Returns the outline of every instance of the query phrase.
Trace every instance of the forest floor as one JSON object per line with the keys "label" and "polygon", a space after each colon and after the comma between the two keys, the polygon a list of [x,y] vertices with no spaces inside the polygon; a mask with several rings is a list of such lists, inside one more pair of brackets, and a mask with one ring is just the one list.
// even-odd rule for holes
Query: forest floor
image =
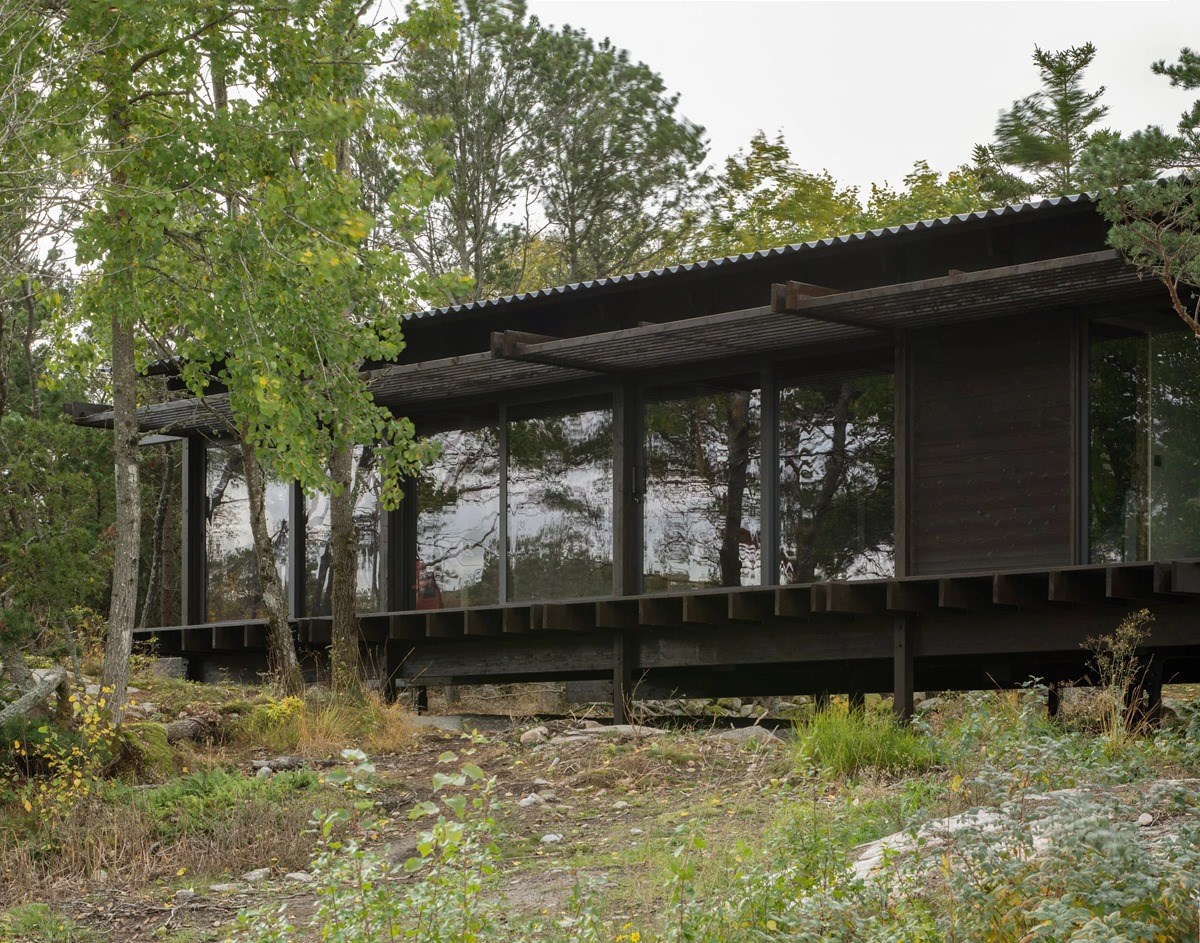
{"label": "forest floor", "polygon": [[[0,818],[0,941],[180,943],[269,938],[264,927],[292,924],[295,940],[322,940],[322,901],[344,891],[347,871],[314,859],[321,815],[345,810],[334,837],[357,842],[368,860],[385,868],[393,899],[418,907],[422,882],[439,889],[436,862],[450,860],[428,835],[432,819],[410,815],[458,790],[482,802],[464,817],[483,841],[469,855],[447,865],[455,891],[469,886],[466,910],[479,910],[478,932],[417,934],[415,940],[517,939],[639,941],[765,939],[819,925],[823,938],[838,939],[836,907],[849,907],[850,927],[883,913],[894,927],[913,925],[912,939],[1021,939],[1016,929],[1055,919],[1086,925],[1086,914],[1048,916],[1037,911],[1036,896],[1067,885],[1065,875],[1031,863],[1034,853],[992,861],[978,834],[1005,832],[1004,842],[1055,842],[1068,865],[1096,872],[1095,898],[1077,907],[1146,918],[1133,904],[1153,900],[1150,919],[1166,928],[1196,926],[1183,901],[1200,887],[1198,861],[1175,848],[1200,834],[1200,760],[1189,725],[1192,691],[1174,691],[1166,730],[1112,742],[1091,718],[1094,698],[1086,691],[1058,722],[1046,721],[1036,692],[929,698],[911,731],[893,727],[880,704],[861,718],[842,708],[796,719],[794,729],[612,727],[580,716],[546,721],[508,716],[391,714],[364,734],[320,713],[302,708],[235,685],[207,689],[145,677],[135,682],[163,717],[206,708],[230,734],[212,744],[184,747],[164,769],[122,774],[125,781],[80,804],[55,827]],[[947,894],[995,899],[995,886],[954,877],[928,878],[927,863],[896,867],[915,848],[935,847],[946,862],[959,827],[974,837],[951,852],[967,863],[1010,867],[1012,888],[1028,894],[1028,917],[1013,921],[1014,934],[956,936],[937,921]],[[1145,888],[1122,890],[1119,906],[1105,899],[1105,870],[1118,860],[1155,876]],[[874,872],[887,872],[921,907],[897,912],[892,895],[871,898]],[[1092,816],[1118,837],[1102,848],[1063,825]],[[362,794],[329,775],[358,764]],[[364,748],[375,770],[339,755],[342,747]],[[257,928],[239,928],[239,913],[267,913]],[[838,900],[813,917],[796,901]],[[424,857],[426,867],[407,874],[404,862]]]}

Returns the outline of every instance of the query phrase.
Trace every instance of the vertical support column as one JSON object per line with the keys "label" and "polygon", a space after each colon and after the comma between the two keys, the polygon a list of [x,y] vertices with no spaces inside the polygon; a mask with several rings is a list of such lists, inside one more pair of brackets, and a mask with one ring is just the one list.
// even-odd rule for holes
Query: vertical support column
{"label": "vertical support column", "polygon": [[[384,573],[382,606],[386,612],[406,611],[413,608],[415,591],[416,521],[418,484],[415,478],[406,478],[403,482],[403,499],[395,510],[385,512],[383,520]],[[394,700],[397,695],[396,681],[402,661],[409,649],[404,642],[391,639],[390,630],[384,642],[382,689],[387,700]]]}
{"label": "vertical support column", "polygon": [[501,556],[498,577],[498,597],[501,604],[509,602],[509,568],[510,562],[508,524],[509,516],[509,489],[508,485],[509,473],[508,408],[501,404],[498,411],[499,425],[498,433],[499,469],[499,507],[498,536],[499,552]]}
{"label": "vertical support column", "polygon": [[[613,596],[635,595],[641,591],[643,574],[644,408],[641,390],[636,380],[625,376],[613,393],[613,496],[614,504],[613,527]],[[635,643],[629,631],[617,630],[613,634],[613,715],[615,724],[629,723]]]}
{"label": "vertical support column", "polygon": [[286,581],[288,589],[289,610],[290,618],[296,620],[307,614],[306,607],[306,548],[307,500],[298,482],[292,482],[289,488],[289,533]]}
{"label": "vertical support column", "polygon": [[613,563],[613,596],[636,595],[641,591],[643,568],[643,481],[644,455],[643,404],[641,392],[635,380],[625,377],[613,393],[613,497],[614,505],[612,543]]}
{"label": "vertical support column", "polygon": [[1047,715],[1048,719],[1053,720],[1057,718],[1059,714],[1061,706],[1061,689],[1058,680],[1049,683],[1047,690]]}
{"label": "vertical support column", "polygon": [[908,614],[897,614],[894,619],[894,634],[893,657],[894,678],[893,682],[894,710],[897,719],[906,723],[912,717],[914,692],[913,652],[915,639],[916,617]]}
{"label": "vertical support column", "polygon": [[1163,667],[1161,655],[1156,654],[1149,654],[1144,676],[1145,704],[1145,725],[1150,728],[1157,728],[1161,722],[1162,708]]}
{"label": "vertical support column", "polygon": [[913,575],[912,552],[910,537],[912,412],[912,362],[913,354],[911,340],[905,330],[897,330],[896,335],[894,361],[894,514],[894,561],[895,575],[899,577]]}
{"label": "vertical support column", "polygon": [[1081,314],[1077,314],[1072,327],[1070,355],[1071,447],[1073,458],[1071,472],[1071,535],[1070,552],[1072,564],[1087,563],[1089,553],[1088,540],[1089,436],[1088,374],[1089,370],[1089,321]]}
{"label": "vertical support column", "polygon": [[761,483],[760,532],[761,586],[772,586],[780,583],[780,534],[779,453],[779,386],[777,369],[773,365],[762,371],[760,383],[760,473]]}
{"label": "vertical support column", "polygon": [[632,697],[632,688],[634,647],[631,635],[627,630],[617,630],[613,636],[613,715],[615,724],[627,724],[630,720],[630,704]]}
{"label": "vertical support column", "polygon": [[198,436],[188,436],[183,440],[181,520],[182,545],[181,550],[181,621],[183,625],[197,625],[205,622],[206,608],[205,592],[206,578],[205,528],[207,513],[206,462],[206,441]]}

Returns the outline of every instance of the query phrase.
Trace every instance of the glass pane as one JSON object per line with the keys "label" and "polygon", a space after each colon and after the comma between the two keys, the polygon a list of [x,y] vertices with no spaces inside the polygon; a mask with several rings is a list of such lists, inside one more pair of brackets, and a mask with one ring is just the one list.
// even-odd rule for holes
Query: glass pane
{"label": "glass pane", "polygon": [[[354,451],[355,461],[354,494],[354,517],[357,540],[357,612],[377,612],[382,608],[381,577],[381,530],[382,512],[379,498],[381,481],[374,453],[357,446]],[[310,615],[331,615],[332,563],[330,551],[330,508],[328,496],[318,494],[307,501],[305,612]]]}
{"label": "glass pane", "polygon": [[143,452],[142,533],[142,581],[139,593],[139,619],[144,616],[148,627],[179,626],[181,622],[182,523],[180,506],[181,488],[180,473],[182,449],[181,443],[171,443]]}
{"label": "glass pane", "polygon": [[429,437],[441,445],[441,453],[436,462],[422,473],[418,483],[416,603],[418,609],[494,604],[499,601],[499,518],[500,508],[498,431],[493,427],[474,431],[455,431]]}
{"label": "glass pane", "polygon": [[1197,473],[1200,468],[1200,342],[1189,331],[1154,334],[1150,340],[1151,362],[1151,410],[1153,437],[1150,447],[1150,527],[1151,559],[1162,560],[1195,557],[1200,551],[1200,490],[1197,486]]}
{"label": "glass pane", "polygon": [[760,532],[760,391],[743,389],[646,402],[645,415],[644,589],[649,592],[698,587],[752,585],[759,582],[761,562]]}
{"label": "glass pane", "polygon": [[612,594],[612,413],[605,408],[549,418],[525,419],[509,423],[509,505],[510,577],[509,598],[513,600],[552,599]]}
{"label": "glass pane", "polygon": [[1090,442],[1089,447],[1089,541],[1091,562],[1116,562],[1148,559],[1149,523],[1147,508],[1149,466],[1146,457],[1149,434],[1149,341],[1145,335],[1097,338],[1090,344],[1089,401]]}
{"label": "glass pane", "polygon": [[780,494],[781,582],[790,583],[890,576],[894,574],[894,407],[892,376],[877,375],[792,386],[780,391]]}
{"label": "glass pane", "polygon": [[[207,589],[207,617],[209,621],[227,621],[263,617],[263,610],[250,524],[248,499],[241,457],[234,447],[210,446],[206,454],[206,479],[208,503],[206,534]],[[278,571],[286,583],[289,530],[289,487],[285,483],[268,479],[265,498],[267,519]]]}

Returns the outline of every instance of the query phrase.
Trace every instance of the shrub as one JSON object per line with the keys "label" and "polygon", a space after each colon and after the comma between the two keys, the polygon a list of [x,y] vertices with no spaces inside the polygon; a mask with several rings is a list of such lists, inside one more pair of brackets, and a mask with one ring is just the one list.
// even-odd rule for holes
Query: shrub
{"label": "shrub", "polygon": [[874,710],[851,710],[843,705],[835,705],[815,714],[797,730],[796,759],[798,763],[830,772],[837,776],[853,776],[870,769],[892,774],[923,770],[935,765],[937,757],[929,741],[911,728],[898,725],[890,715]]}

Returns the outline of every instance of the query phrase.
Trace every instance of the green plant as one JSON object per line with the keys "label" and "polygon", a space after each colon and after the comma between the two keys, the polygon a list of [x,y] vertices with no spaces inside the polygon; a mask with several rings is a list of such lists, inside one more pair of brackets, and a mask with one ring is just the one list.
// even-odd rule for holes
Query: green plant
{"label": "green plant", "polygon": [[96,934],[77,925],[73,920],[42,903],[34,903],[13,908],[0,914],[0,940],[10,943],[88,943],[97,939]]}
{"label": "green plant", "polygon": [[1144,694],[1140,684],[1140,676],[1143,665],[1137,651],[1148,637],[1153,616],[1146,608],[1127,615],[1112,634],[1087,638],[1083,646],[1092,653],[1092,665],[1097,675],[1099,694],[1097,701],[1105,740],[1110,749],[1121,749],[1143,726],[1143,714],[1139,707]]}
{"label": "green plant", "polygon": [[923,770],[935,765],[937,757],[928,739],[912,728],[898,725],[890,715],[874,710],[851,710],[843,705],[836,705],[816,713],[796,730],[795,758],[798,765],[826,770],[837,776],[855,776],[869,768],[890,774]]}

